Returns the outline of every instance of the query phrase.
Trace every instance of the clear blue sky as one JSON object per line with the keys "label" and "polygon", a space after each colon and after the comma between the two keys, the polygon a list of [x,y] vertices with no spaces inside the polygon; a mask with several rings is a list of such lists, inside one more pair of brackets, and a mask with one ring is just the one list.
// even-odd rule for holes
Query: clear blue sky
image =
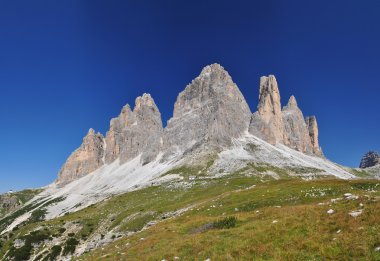
{"label": "clear blue sky", "polygon": [[256,110],[258,95],[258,84],[260,75],[276,74],[284,104],[293,93],[305,115],[316,114],[320,127],[320,142],[327,157],[341,164],[357,166],[362,155],[369,150],[380,150],[379,130],[380,126],[379,102],[380,42],[380,1],[282,1],[176,1],[99,1],[93,0],[41,1],[0,0],[0,134],[1,138],[0,159],[0,191],[46,185],[54,180],[59,169],[71,152],[79,146],[89,127],[105,133],[112,117],[117,116],[125,103],[134,104],[135,98],[145,92],[151,93],[159,107],[165,123],[171,116],[176,96],[199,73],[203,66],[216,62],[221,64],[228,70],[248,101],[252,111]]}

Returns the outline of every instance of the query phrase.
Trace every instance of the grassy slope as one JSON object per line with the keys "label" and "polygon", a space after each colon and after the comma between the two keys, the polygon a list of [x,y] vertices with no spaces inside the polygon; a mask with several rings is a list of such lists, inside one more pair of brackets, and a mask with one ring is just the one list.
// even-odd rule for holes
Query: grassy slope
{"label": "grassy slope", "polygon": [[[356,181],[322,180],[316,181],[284,180],[258,184],[255,188],[227,193],[209,200],[180,217],[162,222],[148,230],[142,232],[128,238],[123,238],[103,248],[83,256],[79,260],[172,260],[176,256],[184,260],[204,260],[208,258],[214,260],[291,260],[380,260],[380,253],[375,251],[376,247],[380,246],[380,226],[379,222],[380,206],[378,199],[379,193],[377,181]],[[227,216],[235,216],[238,220],[236,227],[229,229],[212,229],[204,232],[194,233],[197,228]],[[359,200],[344,200],[337,203],[331,204],[329,199],[343,196],[346,191],[360,196]],[[348,215],[348,211],[360,209],[359,202],[364,204],[362,216],[355,218]],[[337,212],[329,216],[326,210],[333,209]],[[317,205],[321,202],[326,202],[326,205]],[[277,223],[272,222],[277,219]]]}
{"label": "grassy slope", "polygon": [[[4,198],[5,197],[10,198],[8,197],[15,198],[18,203],[19,203],[19,207],[20,207],[35,196],[36,195],[42,191],[38,189],[26,189],[28,190],[24,190],[16,192],[10,194],[6,194],[0,195],[0,202],[2,197]],[[15,207],[10,209],[4,208],[0,205],[0,218],[1,218],[6,215],[11,211],[18,209],[18,206]]]}
{"label": "grassy slope", "polygon": [[[139,230],[151,220],[162,220],[157,225],[129,237],[124,237],[106,246],[82,256],[79,260],[172,260],[176,255],[183,260],[204,260],[208,258],[215,260],[250,260],[254,259],[277,260],[380,260],[380,255],[374,249],[380,245],[379,223],[380,203],[376,200],[380,193],[376,181],[367,180],[363,181],[322,180],[304,181],[297,179],[276,181],[236,175],[206,181],[198,180],[185,189],[171,186],[156,186],[118,196],[85,209],[50,221],[29,222],[11,234],[8,240],[4,240],[0,255],[3,256],[12,246],[15,239],[25,237],[30,231],[40,230],[51,238],[61,238],[60,246],[64,250],[69,238],[62,229],[66,224],[75,223],[80,227],[72,238],[79,241],[90,240],[93,235],[105,234],[113,229],[115,233]],[[235,227],[228,229],[213,229],[195,233],[200,227],[233,215],[238,220]],[[317,205],[321,202],[329,202],[333,198],[341,197],[347,192],[360,195],[359,200],[343,201],[329,205]],[[189,206],[193,206],[191,210],[179,217],[168,219],[163,218],[167,213]],[[348,215],[348,211],[360,209],[359,203],[364,203],[364,213],[356,219]],[[331,216],[326,213],[331,207],[337,212]],[[36,252],[43,252],[45,246],[43,243]],[[51,249],[44,254],[52,253]]]}

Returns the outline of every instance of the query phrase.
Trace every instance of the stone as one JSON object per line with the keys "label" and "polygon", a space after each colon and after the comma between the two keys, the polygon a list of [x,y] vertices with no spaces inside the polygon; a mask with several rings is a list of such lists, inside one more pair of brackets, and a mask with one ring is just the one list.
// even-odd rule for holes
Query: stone
{"label": "stone", "polygon": [[111,120],[110,129],[107,133],[106,138],[105,162],[109,164],[119,158],[120,160],[120,165],[140,155],[142,163],[145,164],[150,162],[155,159],[159,152],[162,145],[163,126],[162,125],[161,115],[152,97],[148,94],[144,94],[143,96],[136,98],[135,105],[133,112],[128,104],[125,106],[118,117]]}
{"label": "stone", "polygon": [[66,162],[62,167],[59,173],[57,178],[56,183],[61,186],[66,184],[72,181],[80,178],[94,171],[100,167],[104,164],[104,140],[103,136],[99,133],[95,133],[94,129],[90,129],[85,137],[84,136],[83,142],[79,148],[72,153]]}
{"label": "stone", "polygon": [[350,216],[355,218],[361,215],[363,211],[364,210],[359,210],[355,211],[352,211],[348,213]]}
{"label": "stone", "polygon": [[380,156],[378,152],[374,151],[369,151],[371,152],[366,153],[363,157],[360,163],[360,165],[359,167],[363,169],[363,168],[367,168],[377,166],[375,165],[380,165]]}
{"label": "stone", "polygon": [[327,212],[327,214],[334,214],[335,212],[333,209],[329,209]]}
{"label": "stone", "polygon": [[258,108],[257,106],[258,111],[253,114],[251,118],[249,132],[258,137],[272,144],[283,143],[283,136],[284,128],[282,118],[280,95],[276,79],[274,75],[270,75],[267,77],[263,75],[260,79],[259,101]]}
{"label": "stone", "polygon": [[319,156],[323,156],[323,153],[321,148],[319,145],[319,131],[317,121],[315,116],[308,116],[310,117],[306,117],[306,124],[309,131],[309,135],[311,140],[311,143],[313,148],[313,152],[314,154]]}
{"label": "stone", "polygon": [[218,153],[233,144],[233,139],[242,137],[248,132],[274,145],[281,143],[301,152],[316,155],[322,155],[318,140],[318,125],[314,116],[304,118],[295,98],[291,96],[287,105],[281,110],[281,98],[276,78],[272,75],[260,77],[259,101],[256,112],[252,114],[244,97],[226,70],[220,64],[212,64],[203,68],[200,74],[179,94],[174,106],[173,117],[169,120],[164,130],[161,115],[151,95],[144,94],[136,99],[133,110],[128,104],[124,106],[119,116],[110,121],[110,127],[105,137],[90,130],[80,147],[74,151],[60,170],[57,181],[57,185],[63,185],[90,173],[106,164],[110,164],[118,160],[118,164],[123,164],[139,156],[142,165],[152,162],[161,154],[161,161],[186,159],[182,163],[200,165],[207,162]]}
{"label": "stone", "polygon": [[308,126],[307,126],[302,112],[299,108],[296,100],[294,96],[291,96],[287,105],[283,108],[282,112],[284,127],[284,139],[283,143],[291,148],[307,154],[313,154],[313,148],[311,140],[309,133]]}
{"label": "stone", "polygon": [[5,193],[7,194],[0,195],[0,218],[1,220],[2,216],[6,214],[14,211],[18,209],[22,206],[22,202],[20,202],[16,196],[14,196],[10,193]]}
{"label": "stone", "polygon": [[212,64],[204,68],[198,77],[193,80],[179,95],[175,104],[173,116],[168,122],[165,132],[165,148],[171,154],[181,154],[191,152],[201,147],[206,151],[209,149],[216,150],[226,146],[231,145],[231,139],[240,137],[248,130],[251,113],[249,107],[242,94],[226,70],[218,64]]}
{"label": "stone", "polygon": [[322,152],[319,146],[318,135],[318,125],[314,116],[308,117],[305,119],[302,112],[299,108],[296,100],[294,96],[291,96],[286,106],[281,110],[281,98],[276,78],[272,75],[260,77],[260,86],[258,110],[252,114],[250,122],[249,132],[258,137],[273,145],[280,143],[285,145],[291,148],[307,154],[322,156]]}

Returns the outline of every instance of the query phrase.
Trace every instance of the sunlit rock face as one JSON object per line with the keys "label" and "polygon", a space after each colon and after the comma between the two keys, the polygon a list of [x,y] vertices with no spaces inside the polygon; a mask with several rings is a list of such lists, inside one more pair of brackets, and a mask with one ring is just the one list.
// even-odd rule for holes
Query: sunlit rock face
{"label": "sunlit rock face", "polygon": [[268,77],[264,76],[260,78],[260,85],[258,110],[253,114],[251,119],[249,131],[254,135],[259,137],[268,142],[272,144],[281,143],[283,142],[284,129],[281,108],[281,100],[277,82],[275,76],[269,75]]}
{"label": "sunlit rock face", "polygon": [[294,96],[291,96],[286,106],[281,110],[281,99],[276,77],[270,74],[268,77],[264,76],[260,78],[260,92],[257,112],[253,113],[250,123],[249,132],[254,135],[274,145],[280,143],[288,146],[293,149],[309,154],[322,155],[318,140],[318,126],[315,116],[307,117],[305,120],[302,112],[298,106],[297,102]]}
{"label": "sunlit rock face", "polygon": [[204,68],[199,76],[190,83],[183,92],[180,93],[175,104],[173,117],[168,122],[167,128],[165,130],[165,148],[172,152],[186,151],[201,146],[213,147],[218,148],[230,145],[232,138],[239,137],[248,130],[251,113],[249,107],[242,94],[227,72],[223,67],[218,64],[213,64]]}
{"label": "sunlit rock face", "polygon": [[283,143],[289,147],[307,154],[313,154],[313,148],[310,137],[308,127],[306,124],[302,111],[299,109],[298,105],[294,96],[291,96],[287,105],[283,108],[282,112],[284,127],[284,138]]}
{"label": "sunlit rock face", "polygon": [[323,156],[323,153],[321,148],[319,144],[319,131],[316,117],[314,116],[310,116],[306,118],[306,124],[308,128],[309,134],[311,141],[312,146],[313,148],[313,152],[314,154],[319,156]]}
{"label": "sunlit rock face", "polygon": [[99,133],[95,133],[94,129],[90,129],[86,136],[84,137],[83,142],[79,148],[73,152],[61,169],[58,175],[57,184],[63,185],[79,178],[87,174],[92,172],[100,167],[104,164],[103,158],[104,154],[104,140],[103,136]]}
{"label": "sunlit rock face", "polygon": [[107,133],[106,138],[105,163],[109,164],[119,158],[121,164],[130,160],[141,154],[142,156],[142,163],[147,163],[155,159],[160,150],[163,132],[163,128],[162,124],[161,115],[152,97],[148,94],[144,94],[143,96],[136,99],[135,106],[132,112],[130,105],[126,105],[118,117],[111,120],[110,129]]}
{"label": "sunlit rock face", "polygon": [[140,163],[144,165],[155,160],[159,157],[160,161],[190,159],[197,165],[201,159],[207,160],[207,156],[223,150],[233,145],[234,138],[240,138],[249,132],[273,145],[282,144],[307,154],[322,156],[322,152],[319,146],[318,135],[318,126],[314,115],[305,119],[294,96],[290,97],[288,104],[282,109],[279,87],[274,75],[260,77],[259,100],[256,112],[252,114],[246,101],[239,89],[225,69],[220,64],[213,64],[203,68],[200,74],[179,94],[174,106],[173,117],[168,121],[167,128],[163,128],[160,112],[150,94],[145,94],[137,98],[133,110],[128,104],[124,106],[119,116],[111,120],[109,130],[104,138],[101,134],[97,134],[91,129],[84,139],[82,144],[68,159],[59,173],[57,183],[61,185],[68,183],[92,172],[104,165],[110,164],[117,160],[120,165],[140,156]]}

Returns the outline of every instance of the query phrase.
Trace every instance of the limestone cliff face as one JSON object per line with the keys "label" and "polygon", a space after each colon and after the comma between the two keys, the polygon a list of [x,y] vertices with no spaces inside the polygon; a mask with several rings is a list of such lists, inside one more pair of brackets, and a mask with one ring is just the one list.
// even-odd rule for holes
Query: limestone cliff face
{"label": "limestone cliff face", "polygon": [[96,170],[105,164],[109,164],[120,158],[120,164],[124,163],[140,155],[143,165],[155,159],[159,152],[162,145],[163,128],[160,113],[152,97],[148,94],[144,94],[143,96],[136,99],[134,110],[132,111],[129,105],[124,106],[119,116],[111,120],[110,127],[105,139],[101,134],[95,134],[94,130],[91,129],[83,140],[82,145],[75,151],[71,155],[63,166],[58,175],[56,183],[61,186],[80,178]]}
{"label": "limestone cliff face", "polygon": [[284,130],[283,143],[289,147],[307,154],[313,154],[313,148],[311,140],[309,135],[309,131],[307,126],[302,112],[299,108],[294,96],[291,96],[287,105],[283,108],[282,113],[283,120],[284,126]]}
{"label": "limestone cliff face", "polygon": [[166,160],[172,157],[185,158],[189,155],[197,155],[198,157],[189,157],[196,161],[200,159],[199,155],[215,152],[231,146],[233,138],[238,138],[248,131],[252,134],[274,145],[280,143],[307,154],[322,155],[318,140],[318,125],[314,116],[305,119],[293,95],[287,105],[282,110],[280,93],[276,79],[273,75],[260,77],[259,101],[257,111],[252,114],[246,101],[239,89],[225,69],[217,63],[204,67],[199,76],[192,81],[178,97],[174,107],[173,117],[169,120],[166,129],[162,125],[161,114],[149,93],[137,98],[133,109],[128,105],[124,106],[119,116],[111,120],[110,128],[105,137],[90,130],[82,144],[69,158],[62,168],[58,175],[57,184],[63,185],[90,173],[106,164],[110,164],[116,160],[122,164],[140,155],[142,164],[148,163],[156,159],[159,154],[163,156],[162,160]]}
{"label": "limestone cliff face", "polygon": [[141,154],[143,163],[147,163],[155,159],[159,152],[161,147],[163,131],[161,115],[152,97],[148,94],[144,94],[143,96],[136,99],[135,106],[132,112],[130,105],[126,105],[119,116],[111,120],[110,129],[107,133],[106,138],[105,162],[108,164],[119,158],[121,164],[130,160]]}
{"label": "limestone cliff face", "polygon": [[264,76],[260,78],[259,103],[257,109],[259,110],[253,114],[251,119],[249,131],[254,135],[259,137],[263,139],[272,144],[282,143],[283,139],[283,135],[284,129],[282,116],[281,109],[280,93],[278,87],[276,79],[273,75],[269,75],[268,77]]}
{"label": "limestone cliff face", "polygon": [[319,131],[317,121],[315,116],[310,116],[306,118],[306,124],[308,128],[310,138],[313,149],[313,153],[317,155],[322,156],[323,154],[321,147],[320,149],[319,140]]}
{"label": "limestone cliff face", "polygon": [[83,176],[94,171],[100,167],[104,164],[103,158],[104,154],[104,140],[103,136],[99,133],[96,134],[94,130],[90,129],[87,135],[84,137],[83,142],[79,148],[73,152],[61,169],[58,175],[57,184],[62,185],[66,184]]}
{"label": "limestone cliff face", "polygon": [[287,105],[281,110],[280,94],[276,78],[272,75],[267,77],[263,76],[260,80],[260,93],[259,98],[258,111],[252,114],[250,123],[249,132],[258,137],[274,145],[280,143],[307,154],[322,155],[318,140],[318,125],[314,116],[306,118],[306,122],[302,112],[299,108],[296,100],[294,96],[291,96]]}
{"label": "limestone cliff face", "polygon": [[220,147],[229,145],[232,138],[241,136],[244,132],[248,130],[251,113],[249,107],[240,91],[224,68],[218,64],[213,64],[204,68],[199,76],[190,83],[183,92],[180,93],[174,107],[174,115],[168,122],[167,128],[165,130],[165,148],[174,151],[181,152],[193,149],[201,145],[211,147]]}

